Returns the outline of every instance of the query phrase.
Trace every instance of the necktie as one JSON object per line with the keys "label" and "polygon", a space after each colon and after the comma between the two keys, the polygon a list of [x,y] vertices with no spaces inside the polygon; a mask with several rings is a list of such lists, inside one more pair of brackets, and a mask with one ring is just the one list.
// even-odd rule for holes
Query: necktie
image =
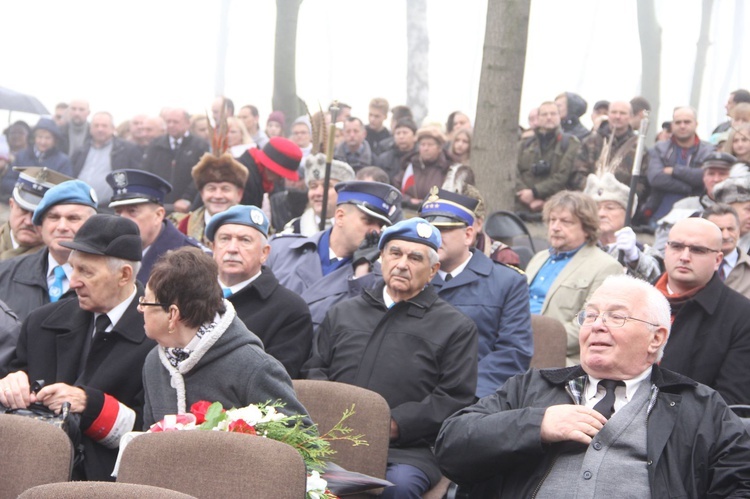
{"label": "necktie", "polygon": [[726,266],[726,262],[724,261],[723,261],[720,265],[719,272],[719,276],[722,281],[726,281],[725,280],[727,276]]}
{"label": "necktie", "polygon": [[224,298],[229,298],[233,293],[230,288],[222,288],[223,290],[223,294]]}
{"label": "necktie", "polygon": [[173,139],[173,145],[172,149],[176,151],[179,147],[181,143],[181,139]]}
{"label": "necktie", "polygon": [[53,303],[59,300],[63,293],[63,285],[65,277],[65,273],[63,267],[59,265],[53,268],[54,276],[54,280],[51,286],[49,287],[48,292],[50,300]]}
{"label": "necktie", "polygon": [[94,335],[98,335],[106,330],[110,326],[111,322],[107,314],[101,314],[96,318],[95,322],[95,326]]}
{"label": "necktie", "polygon": [[606,390],[606,394],[594,407],[595,410],[602,414],[605,418],[609,419],[612,415],[614,411],[615,397],[615,390],[617,386],[624,386],[624,382],[615,380],[604,379],[599,382]]}
{"label": "necktie", "polygon": [[447,273],[444,279],[445,283],[446,282],[450,281],[453,277],[451,273]]}

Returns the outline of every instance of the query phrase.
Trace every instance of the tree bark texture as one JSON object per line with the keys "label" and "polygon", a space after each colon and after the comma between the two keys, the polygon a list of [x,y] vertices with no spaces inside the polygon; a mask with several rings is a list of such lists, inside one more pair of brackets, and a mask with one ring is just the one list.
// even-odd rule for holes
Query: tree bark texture
{"label": "tree bark texture", "polygon": [[484,47],[470,165],[474,171],[477,182],[490,212],[500,209],[512,210],[514,206],[517,164],[519,112],[525,64],[529,20],[530,0],[490,0],[488,3]]}
{"label": "tree bark texture", "polygon": [[286,118],[287,129],[295,119],[304,113],[304,106],[296,91],[296,39],[299,10],[302,0],[276,0],[277,10],[275,40],[273,96],[272,101],[273,110],[279,110],[283,112]]}

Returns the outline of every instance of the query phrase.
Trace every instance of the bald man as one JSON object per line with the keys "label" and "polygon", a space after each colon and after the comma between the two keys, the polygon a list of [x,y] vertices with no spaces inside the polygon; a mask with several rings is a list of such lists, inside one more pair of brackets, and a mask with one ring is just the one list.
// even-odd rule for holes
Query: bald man
{"label": "bald man", "polygon": [[720,393],[728,404],[750,404],[750,305],[750,301],[724,284],[717,272],[723,259],[721,230],[713,222],[698,218],[689,218],[677,222],[670,231],[665,251],[666,271],[655,284],[671,304],[672,332],[661,363],[662,367],[672,370],[712,387]]}

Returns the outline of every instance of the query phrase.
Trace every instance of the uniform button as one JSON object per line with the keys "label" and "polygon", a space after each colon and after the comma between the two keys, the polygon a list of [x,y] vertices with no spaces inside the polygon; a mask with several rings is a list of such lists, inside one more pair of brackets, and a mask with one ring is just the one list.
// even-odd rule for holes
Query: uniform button
{"label": "uniform button", "polygon": [[597,442],[594,442],[593,447],[596,451],[601,450],[602,446],[601,443]]}
{"label": "uniform button", "polygon": [[647,465],[650,466],[653,464],[653,461],[649,459],[647,462]]}
{"label": "uniform button", "polygon": [[669,403],[670,407],[674,407],[676,405],[674,401],[673,401]]}
{"label": "uniform button", "polygon": [[586,481],[587,480],[591,479],[592,475],[592,473],[590,471],[586,471],[583,473],[583,477]]}

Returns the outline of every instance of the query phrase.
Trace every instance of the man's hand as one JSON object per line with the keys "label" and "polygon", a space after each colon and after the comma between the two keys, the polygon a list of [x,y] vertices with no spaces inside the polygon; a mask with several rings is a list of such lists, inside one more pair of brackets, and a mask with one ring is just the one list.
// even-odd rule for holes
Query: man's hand
{"label": "man's hand", "polygon": [[15,409],[20,408],[26,408],[32,403],[36,402],[36,397],[31,392],[27,373],[20,371],[9,374],[0,381],[0,402],[3,406]]}
{"label": "man's hand", "polygon": [[529,205],[530,210],[534,212],[540,212],[543,210],[544,204],[544,200],[534,199]]}
{"label": "man's hand", "polygon": [[515,193],[521,203],[529,205],[535,200],[533,192],[531,189],[523,189]]}
{"label": "man's hand", "polygon": [[[352,256],[352,263],[354,270],[358,272],[365,269],[364,274],[368,273],[370,265],[376,261],[380,254],[378,247],[380,236],[380,232],[373,230],[366,234],[362,242]],[[361,266],[366,268],[361,269]]]}
{"label": "man's hand", "polygon": [[399,428],[397,422],[392,418],[391,417],[390,424],[390,441],[394,441],[394,440],[398,439],[400,433],[399,432]]}
{"label": "man's hand", "polygon": [[665,167],[662,172],[667,175],[672,175],[673,173],[674,168],[672,167]]}
{"label": "man's hand", "polygon": [[601,414],[594,410],[581,405],[564,404],[551,406],[546,409],[541,425],[541,436],[542,442],[547,443],[566,441],[574,441],[589,445],[592,439],[601,429],[607,421]]}
{"label": "man's hand", "polygon": [[178,199],[180,200],[176,200],[173,204],[173,209],[175,212],[184,213],[188,213],[190,208],[191,203],[189,200],[183,199]]}
{"label": "man's hand", "polygon": [[639,251],[636,244],[637,239],[635,233],[631,227],[624,227],[614,233],[616,237],[615,247],[619,250],[623,252],[626,262],[629,263],[638,260],[639,256]]}
{"label": "man's hand", "polygon": [[41,389],[36,395],[37,400],[58,414],[63,403],[68,401],[71,405],[70,411],[76,413],[82,413],[86,406],[87,397],[84,390],[80,388],[71,386],[64,383],[55,383]]}

